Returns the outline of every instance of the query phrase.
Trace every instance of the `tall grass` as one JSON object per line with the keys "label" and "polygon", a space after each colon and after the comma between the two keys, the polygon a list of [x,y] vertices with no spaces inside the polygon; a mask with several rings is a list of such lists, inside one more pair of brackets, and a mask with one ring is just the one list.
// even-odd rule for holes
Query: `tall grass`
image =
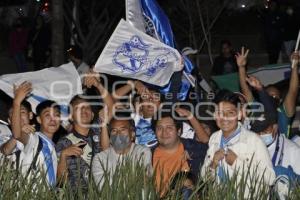
{"label": "tall grass", "polygon": [[[46,182],[43,178],[33,175],[30,180],[25,180],[17,170],[12,169],[9,163],[4,162],[0,168],[0,200],[20,199],[25,200],[39,199],[44,200],[56,199],[73,200],[82,199],[121,200],[125,199],[134,200],[146,200],[159,199],[159,197],[154,186],[154,182],[153,177],[149,177],[149,175],[143,167],[138,165],[133,165],[129,162],[127,162],[121,166],[117,167],[111,182],[109,180],[109,171],[105,174],[103,187],[99,190],[97,185],[92,180],[90,181],[87,189],[77,188],[72,188],[67,184],[65,184],[59,188],[49,188]],[[243,174],[241,179],[238,183],[235,175],[224,183],[218,184],[212,179],[204,180],[200,178],[196,185],[194,186],[192,195],[189,199],[196,200],[223,200],[244,199],[244,194],[247,187],[249,188],[249,195],[246,199],[253,199],[262,200],[275,199],[275,195],[270,196],[269,188],[263,184],[262,185],[260,180],[251,180],[251,185],[247,186],[246,181],[247,183],[247,174]],[[175,189],[168,192],[166,196],[162,199],[182,199],[180,187],[175,187]],[[300,200],[300,188],[298,185],[290,194],[289,199]]]}

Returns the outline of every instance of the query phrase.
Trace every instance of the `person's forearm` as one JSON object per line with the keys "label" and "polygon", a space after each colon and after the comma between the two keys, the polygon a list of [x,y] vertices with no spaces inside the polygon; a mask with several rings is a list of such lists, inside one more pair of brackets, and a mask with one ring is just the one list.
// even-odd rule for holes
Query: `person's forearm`
{"label": "person's forearm", "polygon": [[199,121],[193,116],[190,120],[189,120],[191,124],[194,129],[196,136],[196,140],[203,143],[208,143],[209,139],[209,137],[208,133],[206,133],[205,129],[204,129]]}
{"label": "person's forearm", "polygon": [[61,155],[58,163],[57,170],[57,179],[59,183],[60,181],[60,183],[65,181],[67,177],[68,173],[67,166],[67,160],[66,162],[67,157],[62,154]]}
{"label": "person's forearm", "polygon": [[239,67],[239,80],[242,93],[246,96],[246,97],[247,102],[249,102],[253,101],[253,97],[250,87],[247,85],[246,76],[247,78],[246,69],[245,67]]}
{"label": "person's forearm", "polygon": [[0,150],[2,154],[3,153],[4,155],[8,155],[12,154],[12,153],[16,146],[16,142],[18,142],[13,138],[12,138],[9,140],[1,146]]}
{"label": "person's forearm", "polygon": [[102,84],[99,84],[97,88],[100,93],[102,98],[105,105],[107,105],[108,111],[107,109],[108,113],[108,114],[112,114],[113,106],[114,102],[112,97],[111,95],[106,88],[104,88]]}
{"label": "person's forearm", "polygon": [[102,151],[108,149],[110,145],[110,141],[108,132],[108,128],[106,124],[105,125],[101,125],[103,126],[101,130],[100,141],[100,146],[102,150]]}
{"label": "person's forearm", "polygon": [[125,85],[115,91],[112,96],[114,101],[117,101],[124,96],[130,92],[134,89],[134,85],[128,84]]}
{"label": "person's forearm", "polygon": [[284,105],[286,112],[289,117],[291,117],[294,115],[295,111],[296,102],[298,93],[299,81],[298,68],[297,66],[293,68],[292,69],[290,83],[288,92],[284,100]]}
{"label": "person's forearm", "polygon": [[26,134],[22,134],[21,119],[21,103],[17,101],[14,100],[13,102],[13,106],[12,111],[13,109],[12,116],[12,122],[11,124],[13,137],[21,142],[25,145],[27,144],[28,138],[29,136]]}

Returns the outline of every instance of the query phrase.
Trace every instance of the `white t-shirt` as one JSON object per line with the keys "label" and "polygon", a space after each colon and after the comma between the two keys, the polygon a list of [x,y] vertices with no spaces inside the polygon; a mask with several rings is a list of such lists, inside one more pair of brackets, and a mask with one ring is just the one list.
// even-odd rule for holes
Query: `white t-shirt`
{"label": "white t-shirt", "polygon": [[133,163],[133,164],[137,164],[138,163],[145,167],[146,168],[151,172],[151,164],[152,160],[151,151],[150,149],[144,146],[132,143],[131,147],[129,151],[126,155],[117,154],[114,149],[113,147],[109,147],[108,149],[97,154],[95,156],[92,163],[92,173],[96,184],[98,185],[99,189],[101,189],[104,182],[105,176],[105,175],[109,173],[110,177],[109,182],[110,180],[110,184],[112,184],[113,176],[115,171],[117,167],[129,158]]}
{"label": "white t-shirt", "polygon": [[[30,136],[27,143],[24,147],[24,149],[21,154],[23,154],[23,159],[21,165],[22,172],[25,176],[27,174],[33,160],[36,154],[39,142],[39,140],[42,140],[43,146],[42,150],[39,153],[37,158],[36,165],[38,172],[46,173],[47,171],[47,180],[50,185],[55,184],[56,180],[57,168],[57,164],[58,162],[54,143],[42,133],[41,132],[37,132],[33,134],[30,134]],[[46,157],[50,163],[50,166],[46,161]],[[30,174],[34,174],[33,170],[35,169],[31,170]],[[44,153],[48,151],[50,153]],[[52,156],[50,157],[46,156],[48,155]]]}

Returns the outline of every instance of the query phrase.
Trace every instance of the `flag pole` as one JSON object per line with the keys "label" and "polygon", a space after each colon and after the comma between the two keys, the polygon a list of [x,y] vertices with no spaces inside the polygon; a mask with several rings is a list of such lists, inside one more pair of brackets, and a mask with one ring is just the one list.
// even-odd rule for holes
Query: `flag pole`
{"label": "flag pole", "polygon": [[[295,51],[297,51],[299,47],[300,37],[300,29],[299,31],[296,44]],[[295,64],[295,60],[293,58],[292,63],[292,68],[293,68]]]}

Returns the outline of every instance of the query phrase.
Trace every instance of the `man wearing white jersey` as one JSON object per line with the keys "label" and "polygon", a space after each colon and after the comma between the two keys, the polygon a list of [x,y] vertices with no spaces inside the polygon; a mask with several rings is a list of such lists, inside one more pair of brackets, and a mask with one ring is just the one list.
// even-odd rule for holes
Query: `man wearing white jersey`
{"label": "man wearing white jersey", "polygon": [[59,129],[60,123],[60,110],[58,105],[53,101],[47,100],[39,104],[36,109],[37,120],[40,125],[40,131],[33,134],[26,134],[21,131],[20,114],[20,105],[24,98],[32,91],[31,83],[26,82],[17,87],[16,87],[14,91],[15,97],[13,102],[12,125],[12,130],[14,138],[15,138],[24,144],[24,149],[22,154],[24,154],[21,166],[22,173],[26,176],[36,174],[35,170],[40,174],[45,176],[45,178],[50,186],[56,186],[57,158],[54,144],[52,140],[54,133]]}

